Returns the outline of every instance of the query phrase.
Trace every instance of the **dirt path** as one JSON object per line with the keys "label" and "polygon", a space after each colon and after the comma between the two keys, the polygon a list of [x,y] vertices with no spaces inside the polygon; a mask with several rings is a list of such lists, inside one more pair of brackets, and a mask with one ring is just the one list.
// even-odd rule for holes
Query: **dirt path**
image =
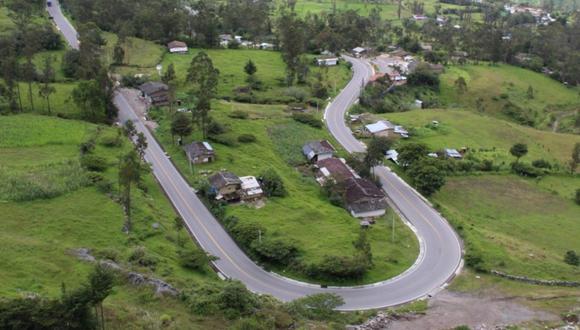
{"label": "dirt path", "polygon": [[408,320],[401,320],[393,322],[388,329],[400,330],[431,329],[449,329],[461,325],[466,325],[473,329],[492,329],[496,326],[501,325],[516,324],[533,320],[539,320],[554,321],[559,319],[557,315],[545,312],[533,310],[516,302],[512,299],[489,297],[484,297],[468,294],[464,294],[447,291],[443,291],[430,300],[429,304],[429,308],[425,316],[421,316]]}
{"label": "dirt path", "polygon": [[563,112],[558,113],[553,123],[552,124],[552,132],[557,133],[559,128],[560,121],[564,118],[575,115],[577,115],[578,111],[579,110],[576,110],[572,112],[569,111]]}

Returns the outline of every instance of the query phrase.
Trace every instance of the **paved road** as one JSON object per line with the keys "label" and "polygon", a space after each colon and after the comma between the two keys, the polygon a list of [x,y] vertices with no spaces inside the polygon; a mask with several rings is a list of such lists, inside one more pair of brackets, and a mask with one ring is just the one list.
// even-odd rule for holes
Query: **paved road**
{"label": "paved road", "polygon": [[51,0],[52,6],[46,7],[49,14],[52,17],[55,24],[62,34],[71,48],[78,49],[79,47],[79,42],[77,36],[77,32],[70,22],[68,20],[62,13],[58,0]]}
{"label": "paved road", "polygon": [[[330,292],[338,294],[344,298],[345,303],[340,310],[356,310],[380,308],[405,303],[438,291],[441,286],[453,273],[459,264],[460,256],[459,243],[449,226],[412,193],[404,183],[393,181],[394,189],[399,189],[404,192],[397,201],[411,219],[417,218],[419,236],[425,235],[425,243],[421,255],[415,266],[396,278],[372,285],[356,287],[337,287],[323,288],[319,286],[292,280],[265,271],[246,256],[199,199],[171,162],[144,124],[143,118],[138,118],[123,95],[116,93],[114,101],[119,109],[119,119],[122,123],[127,120],[133,120],[138,131],[144,133],[149,143],[144,159],[151,164],[153,173],[177,210],[184,220],[188,229],[204,250],[219,258],[214,264],[222,275],[242,281],[251,290],[258,293],[271,295],[283,301],[289,301],[303,296],[317,293]],[[344,111],[340,107],[349,105],[357,97],[356,86],[352,82],[329,108],[329,113],[334,119],[336,110]],[[362,76],[355,61],[355,80]],[[62,21],[55,18],[55,22]]]}

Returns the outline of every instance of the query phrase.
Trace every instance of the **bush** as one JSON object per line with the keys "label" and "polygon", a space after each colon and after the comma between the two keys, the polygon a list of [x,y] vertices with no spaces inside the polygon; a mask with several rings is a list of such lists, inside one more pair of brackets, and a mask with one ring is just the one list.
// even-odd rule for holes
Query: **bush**
{"label": "bush", "polygon": [[234,147],[238,145],[235,139],[231,137],[223,135],[209,135],[208,138],[210,141],[231,147]]}
{"label": "bush", "polygon": [[266,261],[283,265],[287,265],[296,257],[298,253],[298,249],[293,242],[286,241],[282,239],[278,238],[274,239],[270,238],[264,238],[261,242],[258,240],[254,240],[251,246],[252,250],[257,253],[260,258]]}
{"label": "bush", "polygon": [[81,157],[81,165],[86,169],[90,171],[99,172],[104,172],[108,167],[108,165],[106,159],[102,157],[95,155],[90,154],[86,154]]}
{"label": "bush", "polygon": [[266,196],[271,197],[285,197],[287,194],[284,184],[280,176],[272,169],[269,169],[262,173],[262,174],[259,178],[263,189]]}
{"label": "bush", "polygon": [[265,235],[266,231],[264,227],[256,223],[237,223],[231,227],[231,232],[238,243],[245,247],[250,248],[253,241],[258,239],[260,234]]}
{"label": "bush", "polygon": [[208,124],[207,129],[208,134],[214,135],[218,135],[222,134],[226,132],[226,127],[221,124],[220,123],[215,121],[212,121]]}
{"label": "bush", "polygon": [[359,254],[350,257],[346,256],[325,256],[323,260],[320,264],[312,266],[310,271],[311,275],[331,278],[346,279],[359,279],[366,273],[371,266],[366,256]]}
{"label": "bush", "polygon": [[298,122],[309,125],[310,126],[316,128],[322,128],[322,122],[314,116],[310,114],[304,113],[294,113],[292,116],[293,119]]}
{"label": "bush", "polygon": [[180,265],[185,268],[193,270],[202,270],[204,266],[205,266],[209,263],[210,259],[207,254],[203,251],[199,249],[193,250],[182,250],[178,251],[178,256]]}
{"label": "bush", "polygon": [[580,205],[580,189],[577,189],[575,195],[575,200],[576,204]]}
{"label": "bush", "polygon": [[512,166],[512,171],[516,174],[521,176],[534,178],[543,175],[542,171],[525,163],[517,162],[516,163],[512,163],[511,168]]}
{"label": "bush", "polygon": [[117,250],[110,248],[103,248],[105,249],[97,250],[95,253],[95,257],[99,258],[100,259],[110,260],[116,262],[120,261],[120,254]]}
{"label": "bush", "polygon": [[534,160],[531,165],[537,168],[547,169],[551,169],[552,167],[552,166],[548,161],[541,159],[537,159],[539,160]]}
{"label": "bush", "polygon": [[147,82],[147,79],[143,77],[128,76],[126,75],[122,77],[121,82],[122,86],[126,87],[135,88]]}
{"label": "bush", "polygon": [[238,137],[238,142],[243,143],[252,143],[257,141],[257,139],[255,135],[251,134],[243,134]]}
{"label": "bush", "polygon": [[575,251],[571,250],[569,251],[567,251],[564,258],[565,263],[569,264],[570,265],[576,266],[580,265],[580,259],[578,256]]}
{"label": "bush", "polygon": [[475,253],[471,251],[470,251],[466,253],[465,260],[466,265],[471,268],[478,272],[486,272],[486,270],[484,266],[484,261],[482,257],[478,254]]}
{"label": "bush", "polygon": [[236,110],[232,112],[228,115],[230,118],[239,119],[246,119],[250,116],[249,115],[247,112],[239,110]]}
{"label": "bush", "polygon": [[122,145],[122,140],[119,135],[115,136],[111,135],[106,135],[101,138],[100,143],[102,145],[106,147],[112,148],[119,147]]}
{"label": "bush", "polygon": [[157,265],[157,259],[147,253],[144,247],[140,246],[136,248],[135,248],[131,254],[128,259],[129,262],[136,264],[140,266],[149,268],[153,270],[154,270],[156,265]]}

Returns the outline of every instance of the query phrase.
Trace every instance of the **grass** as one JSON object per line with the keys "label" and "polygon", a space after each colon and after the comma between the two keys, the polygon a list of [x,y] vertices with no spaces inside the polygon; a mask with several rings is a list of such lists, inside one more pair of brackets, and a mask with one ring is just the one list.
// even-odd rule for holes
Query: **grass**
{"label": "grass", "polygon": [[[580,234],[580,228],[577,224],[580,207],[571,200],[546,190],[541,183],[508,175],[486,175],[466,177],[450,177],[442,190],[432,198],[440,206],[445,216],[458,227],[468,243],[468,247],[483,258],[485,266],[489,269],[494,269],[517,275],[522,275],[534,278],[550,279],[577,280],[580,273],[578,267],[567,265],[563,260],[565,252],[569,250],[580,251],[580,245],[577,238]],[[558,178],[554,177],[549,180],[554,184]],[[568,178],[559,178],[560,182],[565,182]]]}
{"label": "grass", "polygon": [[[137,271],[161,278],[182,289],[197,283],[218,280],[209,270],[197,272],[184,269],[178,264],[176,256],[175,231],[172,226],[175,213],[151,174],[147,174],[142,182],[148,191],[135,190],[133,195],[134,211],[134,231],[129,236],[121,231],[124,220],[124,214],[120,205],[109,197],[92,186],[84,186],[52,198],[37,199],[23,202],[5,201],[0,202],[1,221],[3,229],[0,235],[0,279],[0,295],[4,297],[15,297],[31,292],[47,296],[58,296],[61,290],[61,283],[65,283],[68,288],[74,288],[82,283],[91,268],[90,264],[82,262],[70,253],[71,249],[83,247],[91,249],[93,253],[111,249],[118,253],[120,263]],[[97,126],[82,122],[26,114],[0,117],[0,172],[21,173],[40,172],[48,166],[78,159],[78,144],[100,131],[95,154],[105,158],[111,167],[104,173],[106,179],[116,183],[117,174],[114,165],[119,154],[126,152],[130,146],[127,141],[120,147],[105,147],[100,144],[102,136],[116,134],[115,129],[102,127],[99,131]],[[207,320],[193,317],[185,306],[176,299],[155,296],[149,288],[138,288],[119,283],[104,304],[109,328],[120,329],[149,327],[159,324],[163,313],[172,317],[172,328],[222,328],[226,326],[222,319]],[[157,267],[153,270],[128,265],[125,260],[136,246],[144,246],[150,255],[158,260]],[[159,223],[159,229],[152,228],[152,223]],[[193,242],[187,242],[186,247],[193,248]]]}
{"label": "grass", "polygon": [[[166,50],[164,47],[153,42],[146,40],[132,37],[128,37],[122,45],[125,52],[123,66],[142,68],[151,68],[156,66],[161,60]],[[113,63],[113,51],[118,39],[117,35],[107,32],[103,32],[103,36],[106,41],[106,44],[104,50],[105,63]]]}
{"label": "grass", "polygon": [[[414,133],[411,142],[421,142],[427,144],[432,150],[440,150],[444,148],[457,148],[468,147],[472,156],[484,159],[492,159],[497,164],[503,163],[508,164],[515,160],[509,153],[510,147],[515,143],[524,143],[528,145],[529,154],[522,159],[528,162],[538,159],[544,159],[564,166],[570,158],[575,143],[580,141],[580,136],[568,134],[560,134],[533,129],[515,124],[489,116],[463,110],[415,110],[407,112],[380,115],[381,118],[385,118],[413,129]],[[439,127],[435,129],[428,127],[434,119],[440,122]]]}
{"label": "grass", "polygon": [[[353,10],[357,11],[360,15],[367,16],[373,8],[379,8],[381,11],[381,18],[389,20],[397,20],[397,11],[398,5],[395,3],[385,3],[375,4],[363,1],[341,0],[336,0],[336,9],[339,11]],[[308,13],[317,13],[324,12],[331,13],[333,9],[333,1],[329,0],[301,0],[296,3],[295,9],[299,14],[304,15]],[[402,13],[402,17],[408,17],[413,16],[408,8],[404,7]]]}
{"label": "grass", "polygon": [[[351,255],[354,251],[352,243],[358,235],[359,223],[342,208],[332,206],[321,192],[321,188],[313,179],[311,175],[304,175],[288,163],[288,155],[293,153],[305,142],[311,139],[330,139],[329,133],[322,129],[316,129],[294,122],[281,106],[250,105],[220,102],[211,115],[219,122],[228,126],[231,131],[225,134],[234,140],[239,134],[250,133],[257,137],[257,142],[230,147],[213,143],[218,158],[215,163],[193,166],[196,174],[192,175],[182,150],[173,144],[168,133],[168,120],[162,120],[161,125],[156,134],[177,165],[192,183],[203,178],[203,173],[226,169],[240,176],[251,175],[258,176],[263,171],[269,168],[275,169],[282,178],[289,193],[286,198],[271,198],[267,200],[265,208],[257,209],[241,205],[227,207],[227,214],[236,216],[243,222],[257,222],[266,228],[266,235],[279,236],[296,242],[302,254],[302,260],[308,263],[318,262],[326,255]],[[379,222],[369,231],[375,266],[359,283],[369,283],[383,280],[401,273],[413,263],[418,253],[418,244],[412,232],[398,220],[396,226],[396,239],[393,245],[390,239],[391,235],[390,217],[379,219]],[[229,118],[227,114],[237,110],[250,112],[250,119],[241,120]],[[301,275],[278,269],[285,275],[303,279]],[[200,139],[197,131],[192,138]],[[285,130],[285,134],[277,134],[281,130]]]}
{"label": "grass", "polygon": [[[285,65],[279,52],[271,51],[240,49],[236,50],[222,49],[205,50],[212,60],[214,65],[220,71],[218,93],[220,97],[234,97],[236,88],[247,85],[244,67],[248,60],[252,60],[258,68],[256,75],[263,83],[265,90],[255,91],[256,95],[264,99],[281,100],[289,100],[285,94],[286,86],[284,82],[285,76]],[[163,58],[162,65],[164,71],[171,63],[174,65],[177,76],[177,96],[183,96],[191,89],[185,81],[190,63],[199,50],[195,49],[186,54],[166,54]],[[327,69],[327,75],[331,93],[337,93],[349,81],[351,74],[350,70],[344,65]],[[150,74],[151,79],[159,79],[156,69],[152,66],[148,68],[133,68],[127,67],[118,69],[119,73],[132,75],[138,73]],[[313,65],[310,68],[310,77],[321,69]]]}
{"label": "grass", "polygon": [[[580,103],[580,94],[578,88],[569,88],[558,82],[542,74],[518,67],[503,64],[493,65],[483,64],[481,65],[451,66],[441,77],[441,95],[442,101],[451,107],[467,107],[476,110],[476,99],[482,98],[486,114],[487,113],[506,118],[501,112],[503,105],[509,101],[523,109],[532,116],[535,126],[539,128],[547,128],[553,120],[552,115],[564,111],[574,111]],[[458,94],[454,84],[456,79],[461,76],[466,80],[468,89],[464,94]],[[534,98],[529,100],[527,93],[529,85],[534,89]]]}

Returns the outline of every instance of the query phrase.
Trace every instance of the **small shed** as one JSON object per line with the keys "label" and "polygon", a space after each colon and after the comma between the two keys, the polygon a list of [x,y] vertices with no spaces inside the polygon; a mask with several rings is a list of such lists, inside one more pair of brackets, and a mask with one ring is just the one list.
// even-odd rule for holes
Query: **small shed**
{"label": "small shed", "polygon": [[260,199],[264,197],[264,192],[259,183],[257,179],[253,176],[246,176],[239,178],[241,182],[241,187],[240,196],[242,200],[248,202],[252,202]]}
{"label": "small shed", "polygon": [[169,105],[170,101],[169,92],[169,88],[166,84],[159,82],[147,82],[139,86],[139,90],[142,92],[142,97],[146,99],[150,105],[159,106]]}
{"label": "small shed", "polygon": [[388,131],[390,130],[394,130],[395,126],[396,125],[394,125],[388,121],[378,121],[378,122],[371,124],[365,125],[364,130],[367,133],[371,135],[378,136],[388,136]]}
{"label": "small shed", "polygon": [[356,57],[361,57],[365,52],[366,54],[366,49],[362,47],[357,47],[353,49],[352,50],[352,54]]}
{"label": "small shed", "polygon": [[312,141],[305,144],[302,149],[303,153],[307,158],[311,162],[316,162],[325,159],[333,157],[333,156],[336,151],[336,149],[331,145],[329,141],[325,140],[319,141]]}
{"label": "small shed", "polygon": [[320,57],[316,59],[316,62],[318,66],[334,66],[338,65],[339,61],[339,59],[338,57],[330,56],[326,56],[324,57]]}
{"label": "small shed", "polygon": [[170,41],[167,46],[170,53],[184,54],[188,52],[188,47],[186,43],[185,42],[177,41]]}
{"label": "small shed", "polygon": [[212,146],[207,142],[192,142],[192,143],[183,147],[189,161],[194,164],[198,164],[207,163],[215,161],[215,152]]}

